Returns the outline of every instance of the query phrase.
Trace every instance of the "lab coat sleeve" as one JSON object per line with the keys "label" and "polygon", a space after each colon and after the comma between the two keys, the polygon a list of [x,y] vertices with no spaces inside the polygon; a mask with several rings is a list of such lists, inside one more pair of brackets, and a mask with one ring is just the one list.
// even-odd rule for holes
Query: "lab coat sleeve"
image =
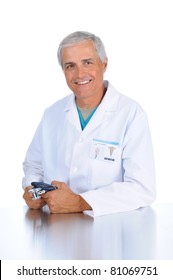
{"label": "lab coat sleeve", "polygon": [[41,122],[36,131],[32,141],[27,151],[25,159],[23,163],[23,168],[25,176],[24,177],[22,181],[22,187],[24,188],[31,185],[31,182],[35,181],[42,182],[43,180],[43,173],[44,175],[42,164],[40,145],[40,140]]}
{"label": "lab coat sleeve", "polygon": [[93,210],[91,211],[84,211],[87,215],[95,216],[113,213],[128,211],[147,206],[151,204],[155,199],[156,192],[155,187],[155,176],[153,152],[152,145],[148,123],[145,113],[141,113],[130,125],[124,137],[122,152],[123,182],[114,182],[108,185],[89,191],[80,194],[91,206]]}

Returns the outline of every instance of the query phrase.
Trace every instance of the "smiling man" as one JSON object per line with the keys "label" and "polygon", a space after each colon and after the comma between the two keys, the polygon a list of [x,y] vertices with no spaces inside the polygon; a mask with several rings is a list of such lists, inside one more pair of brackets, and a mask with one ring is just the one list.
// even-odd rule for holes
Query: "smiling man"
{"label": "smiling man", "polygon": [[97,53],[96,48],[92,40],[85,40],[73,46],[69,47],[63,48],[61,53],[62,61],[62,68],[63,68],[67,83],[69,87],[74,93],[76,97],[76,101],[77,105],[83,108],[91,108],[95,107],[100,103],[102,98],[105,91],[103,81],[103,75],[106,70],[107,66],[107,60],[106,56],[102,62]]}
{"label": "smiling man", "polygon": [[[74,32],[63,39],[59,46],[58,53],[58,59],[64,73],[68,86],[72,93],[54,104],[46,110],[30,145],[23,165],[25,175],[23,179],[24,194],[23,196],[28,206],[33,209],[38,209],[47,204],[52,213],[60,213],[83,212],[94,216],[127,211],[150,205],[155,200],[155,183],[154,164],[151,139],[146,115],[138,103],[118,92],[108,81],[103,81],[108,62],[104,46],[100,38],[91,33],[85,32]],[[41,199],[33,200],[30,190],[32,181],[51,183],[56,189],[41,195]]]}

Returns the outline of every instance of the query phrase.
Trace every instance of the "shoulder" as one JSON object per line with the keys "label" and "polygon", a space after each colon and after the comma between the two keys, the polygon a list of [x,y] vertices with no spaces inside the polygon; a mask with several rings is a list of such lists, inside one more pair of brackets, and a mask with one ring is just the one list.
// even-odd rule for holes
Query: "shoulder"
{"label": "shoulder", "polygon": [[124,111],[128,112],[132,114],[138,113],[139,114],[144,113],[144,110],[140,104],[135,100],[121,93],[109,83],[107,92],[108,90],[109,99],[113,100],[112,101],[112,107],[113,105],[115,109],[116,107],[116,111]]}
{"label": "shoulder", "polygon": [[106,101],[107,107],[107,111],[110,111],[115,113],[115,120],[119,119],[123,123],[128,127],[136,123],[145,123],[145,125],[148,121],[147,115],[141,105],[135,100],[121,93],[110,84],[109,85],[107,91],[107,103]]}
{"label": "shoulder", "polygon": [[56,115],[60,115],[61,113],[61,116],[63,112],[65,112],[69,105],[73,100],[74,98],[73,94],[70,94],[65,97],[57,101],[45,109],[44,114],[44,118],[47,117],[51,117]]}
{"label": "shoulder", "polygon": [[48,107],[47,106],[46,111],[51,111],[53,110],[66,108],[66,107],[73,98],[73,94],[70,94],[65,97],[57,101]]}

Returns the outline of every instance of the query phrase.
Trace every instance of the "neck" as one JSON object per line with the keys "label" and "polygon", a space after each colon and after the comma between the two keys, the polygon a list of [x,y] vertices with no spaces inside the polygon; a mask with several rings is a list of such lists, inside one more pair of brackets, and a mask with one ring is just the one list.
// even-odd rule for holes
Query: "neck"
{"label": "neck", "polygon": [[98,96],[93,96],[89,98],[83,98],[79,99],[81,98],[76,98],[76,103],[79,108],[86,109],[93,109],[97,107],[101,102],[105,94],[107,89],[104,87],[102,94]]}

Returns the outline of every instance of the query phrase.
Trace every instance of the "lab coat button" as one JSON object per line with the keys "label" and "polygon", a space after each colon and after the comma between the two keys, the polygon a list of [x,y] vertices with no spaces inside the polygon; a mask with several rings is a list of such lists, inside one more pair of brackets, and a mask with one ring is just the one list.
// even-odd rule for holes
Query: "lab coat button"
{"label": "lab coat button", "polygon": [[76,173],[78,169],[76,166],[73,170],[74,173]]}

